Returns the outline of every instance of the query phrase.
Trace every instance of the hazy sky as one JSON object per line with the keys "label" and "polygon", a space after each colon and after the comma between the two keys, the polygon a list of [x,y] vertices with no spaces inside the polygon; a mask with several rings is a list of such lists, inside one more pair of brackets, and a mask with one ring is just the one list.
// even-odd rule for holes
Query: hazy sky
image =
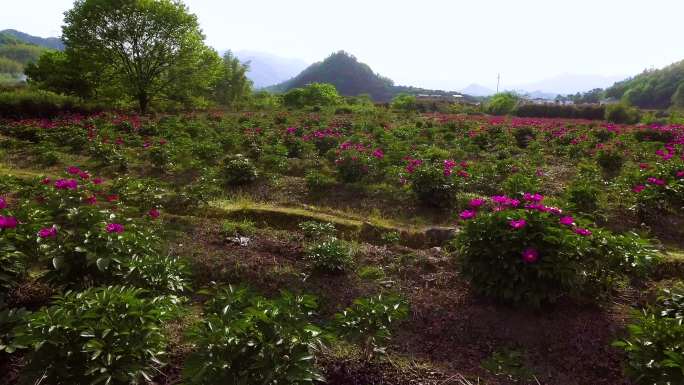
{"label": "hazy sky", "polygon": [[[242,0],[238,1],[185,0],[190,10],[198,15],[209,45],[219,49],[246,49],[303,59],[309,62],[319,61],[332,52],[343,49],[351,53],[380,73],[402,84],[453,90],[475,82],[492,87],[496,84],[496,73],[501,73],[503,87],[536,81],[563,73],[607,75],[636,74],[646,68],[659,67],[684,59],[681,26],[684,4],[683,0],[450,0],[288,0]],[[64,11],[70,8],[73,0],[3,0],[0,29],[15,28],[34,35],[47,36],[59,35]]]}

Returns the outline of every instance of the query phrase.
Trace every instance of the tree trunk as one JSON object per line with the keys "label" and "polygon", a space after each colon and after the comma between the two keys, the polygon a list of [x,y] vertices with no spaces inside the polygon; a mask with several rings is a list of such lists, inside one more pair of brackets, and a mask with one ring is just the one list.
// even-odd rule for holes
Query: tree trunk
{"label": "tree trunk", "polygon": [[145,114],[149,105],[150,98],[149,98],[148,94],[144,92],[140,92],[137,97],[139,105],[139,109],[141,114]]}

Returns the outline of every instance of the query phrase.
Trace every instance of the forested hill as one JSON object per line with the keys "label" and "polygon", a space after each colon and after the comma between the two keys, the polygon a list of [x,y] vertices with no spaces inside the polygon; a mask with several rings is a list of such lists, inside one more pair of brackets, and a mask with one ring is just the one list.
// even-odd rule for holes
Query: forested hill
{"label": "forested hill", "polygon": [[340,94],[347,96],[355,96],[361,94],[368,94],[376,101],[385,102],[390,100],[399,93],[441,95],[453,94],[453,92],[438,91],[406,86],[395,86],[392,80],[376,73],[366,64],[360,62],[352,55],[344,51],[340,51],[331,55],[324,60],[311,65],[294,78],[266,89],[276,92],[285,92],[291,89],[303,87],[311,83],[329,83],[334,85]]}
{"label": "forested hill", "polygon": [[616,83],[611,87],[606,90],[606,96],[623,99],[633,105],[643,108],[654,108],[663,109],[671,106],[680,107],[684,107],[684,61],[680,61],[658,70],[648,70],[632,78]]}
{"label": "forested hill", "polygon": [[0,34],[5,35],[9,35],[22,42],[31,44],[51,49],[58,50],[64,50],[64,44],[60,38],[54,37],[43,38],[12,29],[7,29],[0,32]]}
{"label": "forested hill", "polygon": [[27,42],[17,37],[13,34],[4,31],[0,33],[0,84],[9,83],[20,81],[26,64],[37,61],[41,54],[49,48]]}

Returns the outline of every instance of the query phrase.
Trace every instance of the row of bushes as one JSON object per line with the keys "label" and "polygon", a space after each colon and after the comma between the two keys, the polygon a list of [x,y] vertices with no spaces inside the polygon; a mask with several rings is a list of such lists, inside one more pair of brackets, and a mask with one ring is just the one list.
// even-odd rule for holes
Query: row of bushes
{"label": "row of bushes", "polygon": [[104,106],[97,105],[90,103],[86,103],[76,97],[66,96],[47,91],[28,89],[18,89],[16,90],[0,92],[0,118],[12,118],[16,119],[33,118],[47,118],[65,114],[75,114],[73,113],[87,114],[101,111],[105,109]]}
{"label": "row of bushes", "polygon": [[606,107],[602,105],[571,105],[549,104],[522,104],[517,107],[514,112],[515,116],[524,117],[547,118],[569,118],[595,120],[603,120],[606,112]]}

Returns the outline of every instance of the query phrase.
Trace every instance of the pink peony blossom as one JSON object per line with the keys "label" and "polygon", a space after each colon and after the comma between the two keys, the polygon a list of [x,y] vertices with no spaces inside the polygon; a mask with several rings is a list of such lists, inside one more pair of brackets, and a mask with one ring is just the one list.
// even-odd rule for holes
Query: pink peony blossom
{"label": "pink peony blossom", "polygon": [[682,171],[677,171],[676,173],[676,177],[681,178],[683,178],[684,176],[684,170],[680,170]]}
{"label": "pink peony blossom", "polygon": [[106,225],[105,230],[109,233],[123,233],[124,231],[124,226],[120,224],[116,223],[110,223]]}
{"label": "pink peony blossom", "polygon": [[545,198],[540,194],[536,193],[533,194],[529,193],[525,193],[523,198],[525,201],[540,202]]}
{"label": "pink peony blossom", "polygon": [[640,169],[649,169],[650,167],[651,166],[647,163],[640,163],[639,165]]}
{"label": "pink peony blossom", "polygon": [[85,198],[85,202],[90,205],[95,205],[97,203],[97,199],[95,195]]}
{"label": "pink peony blossom", "polygon": [[649,177],[647,180],[647,182],[655,185],[662,186],[666,184],[666,182],[665,180],[653,177]]}
{"label": "pink peony blossom", "polygon": [[56,237],[57,233],[57,229],[54,225],[51,227],[47,228],[43,228],[38,232],[38,236],[41,238],[52,238]]}
{"label": "pink peony blossom", "polygon": [[94,178],[92,182],[93,184],[98,185],[102,184],[104,182],[102,178]]}
{"label": "pink peony blossom", "polygon": [[574,223],[574,218],[570,216],[563,216],[565,217],[561,217],[559,221],[561,225],[572,226]]}
{"label": "pink peony blossom", "polygon": [[539,254],[537,250],[533,248],[527,248],[521,253],[523,262],[528,263],[533,263],[537,261],[539,257]]}
{"label": "pink peony blossom", "polygon": [[155,219],[159,217],[160,215],[160,213],[157,208],[153,208],[148,211],[148,215],[153,219]]}
{"label": "pink peony blossom", "polygon": [[471,200],[470,199],[469,206],[472,208],[478,208],[482,206],[485,202],[485,200],[481,198],[475,198]]}
{"label": "pink peony blossom", "polygon": [[7,229],[14,228],[17,226],[18,222],[16,218],[15,217],[7,216],[0,216],[0,229]]}
{"label": "pink peony blossom", "polygon": [[7,207],[7,203],[5,198],[1,197],[0,198],[0,209],[5,209]]}
{"label": "pink peony blossom", "polygon": [[472,210],[464,210],[459,214],[459,218],[463,220],[466,220],[474,218],[476,216],[476,212]]}
{"label": "pink peony blossom", "polygon": [[51,183],[51,179],[46,177],[47,178],[45,178],[41,180],[41,184],[47,185]]}
{"label": "pink peony blossom", "polygon": [[593,233],[589,230],[584,228],[575,228],[573,231],[577,234],[583,236],[589,236]]}
{"label": "pink peony blossom", "polygon": [[69,166],[66,171],[70,174],[72,175],[76,175],[80,173],[81,171],[78,167],[74,166]]}
{"label": "pink peony blossom", "polygon": [[639,193],[646,189],[646,186],[644,185],[637,185],[633,187],[632,190],[635,193]]}
{"label": "pink peony blossom", "polygon": [[384,158],[384,153],[382,149],[378,148],[372,152],[372,156],[378,159],[380,159]]}
{"label": "pink peony blossom", "polygon": [[521,229],[525,227],[527,223],[525,219],[520,219],[518,220],[511,220],[509,221],[509,225],[514,229]]}
{"label": "pink peony blossom", "polygon": [[56,181],[54,185],[56,189],[61,190],[67,189],[70,190],[74,190],[78,188],[78,181],[77,181],[73,179],[60,179]]}
{"label": "pink peony blossom", "polygon": [[106,198],[108,202],[114,202],[119,200],[119,196],[115,194],[110,194],[112,195],[108,195]]}

